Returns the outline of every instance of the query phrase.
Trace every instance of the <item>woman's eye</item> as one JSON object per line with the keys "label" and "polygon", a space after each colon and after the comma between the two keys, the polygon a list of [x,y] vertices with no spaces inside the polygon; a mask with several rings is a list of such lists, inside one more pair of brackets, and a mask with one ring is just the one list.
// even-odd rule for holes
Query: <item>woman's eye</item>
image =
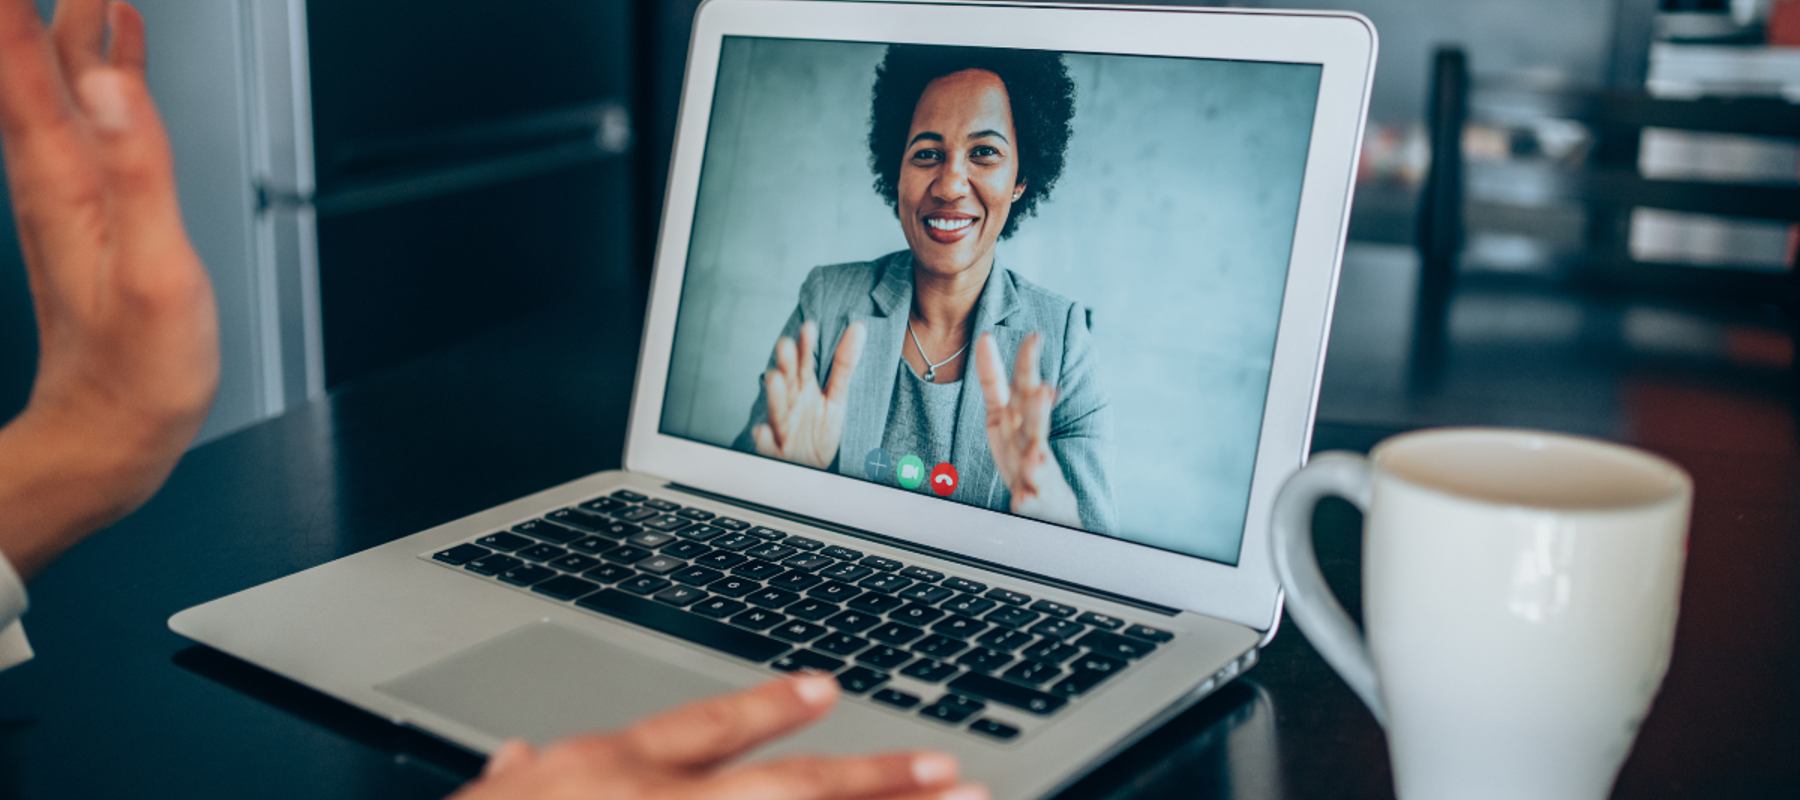
{"label": "woman's eye", "polygon": [[942,154],[937,149],[922,149],[913,153],[912,160],[917,161],[932,161],[941,160]]}
{"label": "woman's eye", "polygon": [[971,152],[971,157],[976,158],[986,158],[988,159],[997,158],[1001,155],[998,150],[992,146],[982,145],[974,148]]}

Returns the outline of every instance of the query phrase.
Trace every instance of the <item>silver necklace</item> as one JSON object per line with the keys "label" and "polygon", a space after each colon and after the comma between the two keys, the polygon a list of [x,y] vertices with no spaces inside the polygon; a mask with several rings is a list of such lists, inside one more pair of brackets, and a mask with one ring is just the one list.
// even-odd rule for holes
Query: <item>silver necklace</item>
{"label": "silver necklace", "polygon": [[923,380],[929,383],[936,383],[936,369],[953,361],[962,355],[969,348],[966,340],[964,345],[949,356],[942,360],[933,363],[930,357],[924,351],[914,328],[909,319],[908,324],[909,335],[921,359],[926,362],[927,368],[922,376]]}

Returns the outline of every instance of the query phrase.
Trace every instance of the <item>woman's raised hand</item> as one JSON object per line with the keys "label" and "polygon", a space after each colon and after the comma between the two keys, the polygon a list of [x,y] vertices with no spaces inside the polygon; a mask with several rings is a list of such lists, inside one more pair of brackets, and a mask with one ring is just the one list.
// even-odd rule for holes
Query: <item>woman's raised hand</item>
{"label": "woman's raised hand", "polygon": [[976,367],[985,399],[989,446],[1001,477],[1010,491],[1012,513],[1063,524],[1079,525],[1078,505],[1049,444],[1050,419],[1056,396],[1055,387],[1041,384],[1037,367],[1043,346],[1039,334],[1029,334],[1019,346],[1010,387],[1004,380],[998,348],[991,334],[982,334],[976,345]]}
{"label": "woman's raised hand", "polygon": [[797,353],[794,340],[782,336],[775,346],[776,366],[764,375],[767,421],[753,428],[753,437],[759,454],[821,469],[828,468],[837,454],[843,432],[850,381],[861,357],[866,336],[862,323],[853,322],[846,328],[835,351],[827,385],[821,390],[813,363],[818,334],[815,322],[802,323]]}

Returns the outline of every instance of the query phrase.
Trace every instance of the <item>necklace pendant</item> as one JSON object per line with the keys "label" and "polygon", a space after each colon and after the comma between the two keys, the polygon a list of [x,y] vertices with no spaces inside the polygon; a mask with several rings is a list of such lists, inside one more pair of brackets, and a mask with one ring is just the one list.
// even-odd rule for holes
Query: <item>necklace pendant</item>
{"label": "necklace pendant", "polygon": [[928,367],[923,376],[922,375],[924,381],[930,383],[935,383],[935,367]]}

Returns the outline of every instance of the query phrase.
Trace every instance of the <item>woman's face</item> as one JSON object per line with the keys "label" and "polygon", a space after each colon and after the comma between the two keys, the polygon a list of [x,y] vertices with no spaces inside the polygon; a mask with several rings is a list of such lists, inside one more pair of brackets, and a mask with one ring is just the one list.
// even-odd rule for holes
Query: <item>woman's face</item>
{"label": "woman's face", "polygon": [[914,110],[899,178],[898,207],[902,230],[919,266],[945,278],[991,264],[994,248],[1015,200],[1025,187],[1018,179],[1017,138],[1007,88],[996,74],[983,70],[966,70],[938,78],[927,85]]}

